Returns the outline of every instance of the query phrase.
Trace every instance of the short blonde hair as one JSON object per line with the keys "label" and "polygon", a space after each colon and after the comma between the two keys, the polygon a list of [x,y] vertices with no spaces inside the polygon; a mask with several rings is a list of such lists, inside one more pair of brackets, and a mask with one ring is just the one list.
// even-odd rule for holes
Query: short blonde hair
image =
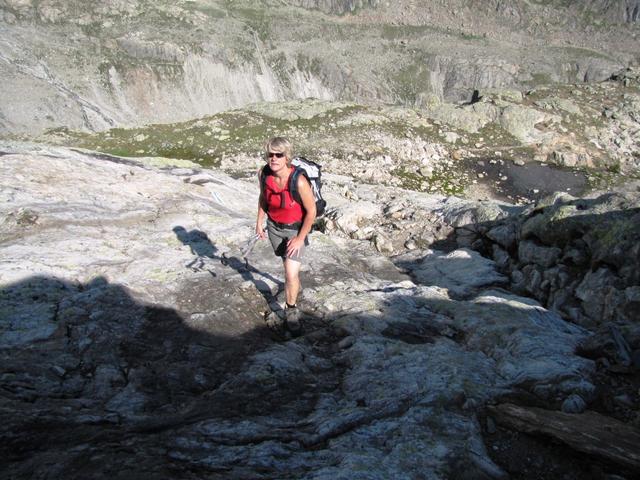
{"label": "short blonde hair", "polygon": [[293,148],[289,140],[283,137],[273,137],[265,142],[264,148],[265,154],[265,158],[268,159],[268,153],[271,151],[277,152],[284,153],[288,165],[290,165],[293,157]]}

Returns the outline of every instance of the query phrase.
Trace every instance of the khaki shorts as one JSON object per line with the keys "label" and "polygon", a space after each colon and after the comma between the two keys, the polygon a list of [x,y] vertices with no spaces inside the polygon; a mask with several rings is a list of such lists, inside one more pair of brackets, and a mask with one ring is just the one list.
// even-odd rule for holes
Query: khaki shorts
{"label": "khaki shorts", "polygon": [[267,229],[270,241],[272,245],[275,255],[284,258],[282,259],[289,258],[297,261],[301,261],[306,247],[308,244],[308,238],[305,238],[304,243],[299,250],[297,255],[289,257],[286,252],[288,240],[298,235],[298,229],[289,229],[281,228],[269,219],[267,222]]}

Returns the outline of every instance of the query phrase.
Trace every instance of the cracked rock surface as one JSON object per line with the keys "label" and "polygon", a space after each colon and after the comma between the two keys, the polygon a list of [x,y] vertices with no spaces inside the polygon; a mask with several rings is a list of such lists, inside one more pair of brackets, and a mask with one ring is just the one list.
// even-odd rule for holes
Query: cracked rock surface
{"label": "cracked rock surface", "polygon": [[238,248],[251,234],[258,183],[233,179],[219,172],[170,167],[64,149],[4,143],[0,175],[2,190],[0,237],[0,348],[2,388],[0,395],[2,469],[9,478],[127,478],[136,477],[185,478],[457,478],[463,471],[472,478],[506,478],[506,473],[488,456],[477,412],[484,405],[516,391],[556,398],[592,394],[595,363],[573,353],[588,331],[566,322],[539,304],[501,289],[505,281],[493,262],[466,248],[447,252],[421,248],[391,259],[379,254],[369,242],[314,232],[302,278],[303,335],[291,339],[270,330],[264,321],[282,288],[281,267],[265,241],[258,244],[246,263]]}

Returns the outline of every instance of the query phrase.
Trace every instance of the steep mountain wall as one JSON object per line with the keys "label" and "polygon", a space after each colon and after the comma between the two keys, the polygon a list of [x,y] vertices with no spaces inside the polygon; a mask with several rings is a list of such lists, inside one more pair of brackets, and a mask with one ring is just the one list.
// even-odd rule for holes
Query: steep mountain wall
{"label": "steep mountain wall", "polygon": [[640,0],[626,0],[622,1],[614,0],[591,0],[587,2],[584,2],[586,8],[602,14],[608,19],[612,21],[633,23],[632,22],[640,22]]}
{"label": "steep mountain wall", "polygon": [[375,7],[380,3],[380,0],[290,0],[285,3],[287,3],[305,8],[318,9],[324,12],[331,13],[343,14],[348,12],[352,12],[358,9],[370,7]]}
{"label": "steep mountain wall", "polygon": [[436,100],[466,101],[475,89],[510,87],[523,89],[547,82],[601,81],[635,59],[633,47],[638,41],[621,27],[613,30],[586,25],[552,6],[492,3],[453,4],[450,9],[439,3],[417,7],[411,2],[382,3],[373,1],[224,2],[215,0],[194,2],[77,2],[4,0],[0,4],[0,134],[35,134],[56,127],[97,131],[110,127],[175,122],[232,109],[256,102],[314,98],[422,107]]}

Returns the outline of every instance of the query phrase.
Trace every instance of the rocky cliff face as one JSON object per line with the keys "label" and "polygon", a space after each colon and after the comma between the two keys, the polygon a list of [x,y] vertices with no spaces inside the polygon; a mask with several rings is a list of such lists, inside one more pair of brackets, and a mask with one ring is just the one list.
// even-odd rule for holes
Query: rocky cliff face
{"label": "rocky cliff face", "polygon": [[286,2],[287,3],[310,9],[318,9],[324,12],[330,13],[341,14],[353,12],[359,9],[376,7],[377,5],[381,3],[380,0],[294,0]]}
{"label": "rocky cliff face", "polygon": [[627,0],[620,2],[601,1],[595,1],[585,2],[588,8],[602,12],[606,17],[615,21],[634,22],[640,21],[640,2],[637,0]]}
{"label": "rocky cliff face", "polygon": [[608,23],[618,20],[592,8],[578,15],[566,7],[520,3],[508,8],[501,3],[468,5],[464,2],[450,6],[437,3],[419,7],[409,2],[286,2],[273,5],[267,2],[104,2],[100,3],[5,1],[0,6],[2,27],[0,50],[2,92],[0,98],[0,133],[38,133],[57,126],[94,131],[112,127],[181,121],[257,102],[309,98],[370,102],[374,101],[421,107],[434,99],[469,100],[474,89],[511,86],[522,89],[544,82],[598,81],[636,60],[638,39],[632,26]]}

